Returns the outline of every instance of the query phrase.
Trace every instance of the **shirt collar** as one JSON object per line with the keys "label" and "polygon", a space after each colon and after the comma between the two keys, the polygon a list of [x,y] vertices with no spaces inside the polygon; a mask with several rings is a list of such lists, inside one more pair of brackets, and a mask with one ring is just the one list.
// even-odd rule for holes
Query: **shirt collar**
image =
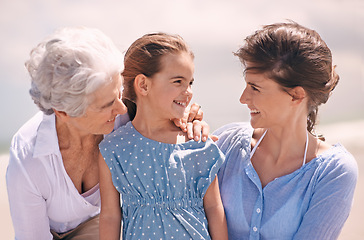
{"label": "shirt collar", "polygon": [[59,147],[58,140],[55,123],[55,116],[54,114],[48,115],[43,114],[43,119],[39,126],[36,139],[33,156],[35,158],[39,156],[45,155],[49,155],[59,153]]}

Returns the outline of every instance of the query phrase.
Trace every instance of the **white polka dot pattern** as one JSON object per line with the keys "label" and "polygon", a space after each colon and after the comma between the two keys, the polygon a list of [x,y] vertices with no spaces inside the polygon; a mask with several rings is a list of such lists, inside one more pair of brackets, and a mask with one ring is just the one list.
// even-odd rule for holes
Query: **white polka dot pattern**
{"label": "white polka dot pattern", "polygon": [[210,184],[214,179],[225,157],[210,138],[206,143],[191,141],[179,144],[167,144],[154,141],[146,138],[136,131],[130,122],[107,136],[100,144],[100,150],[111,171],[114,185],[122,195],[123,213],[123,239],[210,239],[207,228],[207,222],[203,207],[203,197]]}

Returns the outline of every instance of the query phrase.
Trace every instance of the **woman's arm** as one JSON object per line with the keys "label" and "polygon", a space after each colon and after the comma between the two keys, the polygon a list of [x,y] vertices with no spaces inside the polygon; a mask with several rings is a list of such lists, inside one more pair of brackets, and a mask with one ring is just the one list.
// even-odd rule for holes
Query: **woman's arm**
{"label": "woman's arm", "polygon": [[353,157],[346,155],[342,159],[337,161],[333,160],[324,169],[317,180],[314,192],[310,201],[310,204],[298,230],[293,239],[297,240],[310,239],[314,240],[325,239],[337,239],[345,222],[349,215],[353,201],[353,197],[358,175],[358,171],[356,163]]}
{"label": "woman's arm", "polygon": [[209,125],[204,121],[202,121],[203,117],[203,112],[198,104],[194,103],[189,109],[187,108],[185,112],[184,117],[181,119],[175,119],[173,120],[176,126],[181,128],[183,132],[187,132],[187,135],[189,139],[194,139],[195,141],[199,141],[200,139],[205,142],[207,140],[209,133]]}
{"label": "woman's arm", "polygon": [[120,240],[121,222],[120,193],[114,188],[110,171],[100,152],[99,157],[99,167],[100,187],[101,201],[100,226],[100,240]]}
{"label": "woman's arm", "polygon": [[[34,180],[24,165],[22,160],[28,157],[28,155],[18,155],[16,150],[10,148],[10,157],[6,175],[7,185],[8,197],[15,235],[15,239],[40,240],[50,240],[53,238],[50,231],[49,218],[48,218],[46,202],[36,185],[34,184]],[[33,160],[29,158],[28,160]]]}
{"label": "woman's arm", "polygon": [[220,195],[217,175],[207,190],[205,195],[203,199],[204,208],[208,222],[208,226],[210,235],[213,240],[228,239],[227,225],[226,220],[225,214]]}

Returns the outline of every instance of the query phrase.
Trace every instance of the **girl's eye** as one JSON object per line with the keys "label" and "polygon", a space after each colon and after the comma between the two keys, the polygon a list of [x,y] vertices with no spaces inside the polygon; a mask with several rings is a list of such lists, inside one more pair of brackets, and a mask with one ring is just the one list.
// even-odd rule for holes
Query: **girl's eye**
{"label": "girl's eye", "polygon": [[192,86],[194,82],[195,81],[190,81],[189,85]]}
{"label": "girl's eye", "polygon": [[175,80],[174,83],[181,83],[183,81],[179,80]]}

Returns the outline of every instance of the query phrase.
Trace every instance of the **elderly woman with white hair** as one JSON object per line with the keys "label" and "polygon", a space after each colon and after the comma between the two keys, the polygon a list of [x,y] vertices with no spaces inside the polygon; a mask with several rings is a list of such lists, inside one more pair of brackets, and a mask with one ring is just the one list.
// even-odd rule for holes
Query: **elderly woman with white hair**
{"label": "elderly woman with white hair", "polygon": [[[98,217],[100,210],[98,159],[99,150],[98,145],[104,134],[110,133],[113,129],[128,121],[127,110],[121,99],[122,89],[121,73],[123,64],[122,54],[108,37],[96,29],[82,28],[65,28],[56,32],[32,50],[30,58],[26,63],[31,79],[30,95],[41,111],[22,126],[13,138],[10,149],[10,158],[6,176],[11,215],[15,232],[15,239],[32,239],[36,240],[51,239],[99,239]],[[201,136],[205,139],[208,133],[208,126],[202,121],[202,112],[195,103],[184,121],[176,120],[175,123],[183,129],[189,131],[189,136],[198,140]],[[192,123],[186,124],[187,118],[198,119]]]}

